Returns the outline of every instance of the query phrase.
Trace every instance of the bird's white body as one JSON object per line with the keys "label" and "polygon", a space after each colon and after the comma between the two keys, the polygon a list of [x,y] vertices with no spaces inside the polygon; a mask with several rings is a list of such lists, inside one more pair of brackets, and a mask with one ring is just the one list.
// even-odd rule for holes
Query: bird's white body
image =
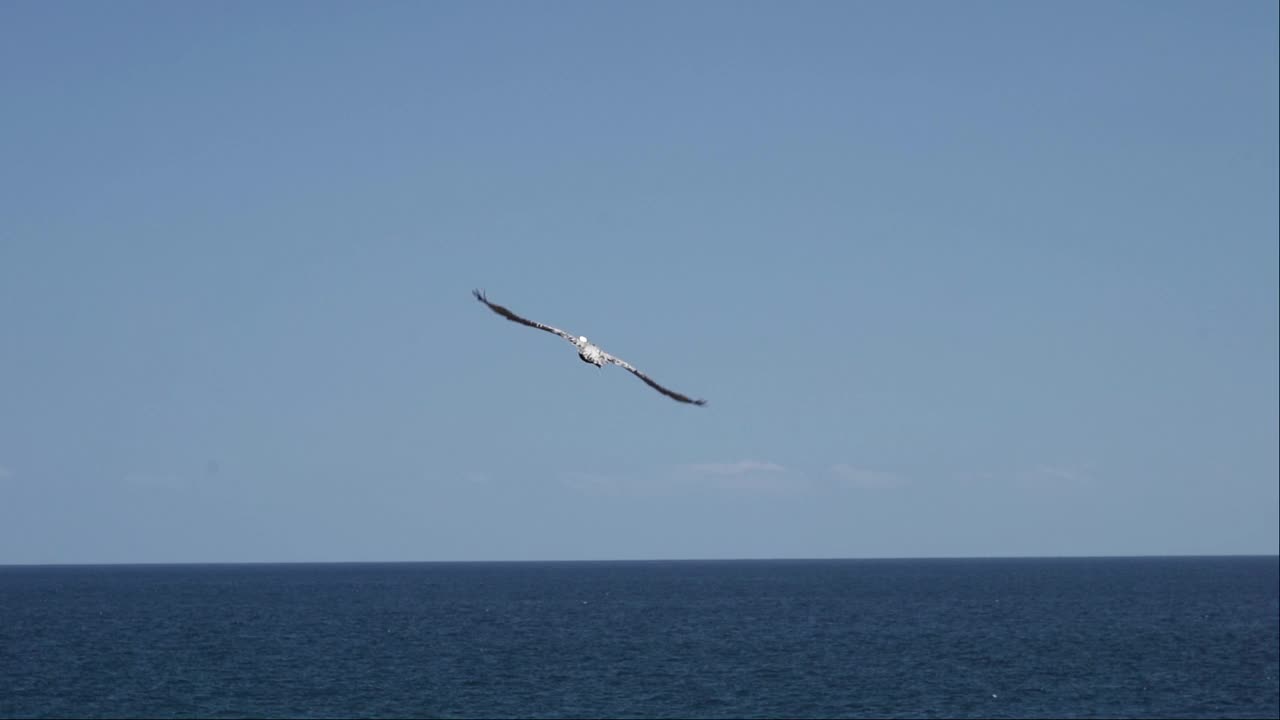
{"label": "bird's white body", "polygon": [[579,336],[574,343],[579,350],[579,356],[583,361],[594,365],[601,368],[606,362],[606,354],[599,347],[592,344],[583,336]]}

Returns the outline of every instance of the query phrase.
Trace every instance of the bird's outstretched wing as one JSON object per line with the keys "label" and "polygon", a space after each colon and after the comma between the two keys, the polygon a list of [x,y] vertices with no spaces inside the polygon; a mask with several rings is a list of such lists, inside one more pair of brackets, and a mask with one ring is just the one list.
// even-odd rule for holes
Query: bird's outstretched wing
{"label": "bird's outstretched wing", "polygon": [[636,376],[652,388],[665,395],[680,402],[701,406],[707,404],[705,399],[694,399],[664,387],[659,384],[633,366],[621,359],[604,352],[604,359],[608,362],[619,366]]}
{"label": "bird's outstretched wing", "polygon": [[512,321],[531,327],[555,334],[576,345],[576,339],[569,334],[557,328],[546,325],[520,317],[503,306],[489,302],[482,290],[473,290],[473,295],[481,302],[494,312]]}

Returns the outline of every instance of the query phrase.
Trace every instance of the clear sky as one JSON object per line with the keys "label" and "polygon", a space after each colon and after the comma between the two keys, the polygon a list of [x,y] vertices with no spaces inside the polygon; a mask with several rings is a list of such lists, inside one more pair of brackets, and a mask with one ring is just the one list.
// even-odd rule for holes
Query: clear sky
{"label": "clear sky", "polygon": [[[277,2],[8,2],[0,15],[0,564],[48,563],[1275,554],[1280,534],[1278,19],[1276,2]],[[674,403],[617,367],[591,368],[561,339],[499,319],[470,297],[474,287],[525,316],[586,336],[674,389],[709,400],[705,408]]]}

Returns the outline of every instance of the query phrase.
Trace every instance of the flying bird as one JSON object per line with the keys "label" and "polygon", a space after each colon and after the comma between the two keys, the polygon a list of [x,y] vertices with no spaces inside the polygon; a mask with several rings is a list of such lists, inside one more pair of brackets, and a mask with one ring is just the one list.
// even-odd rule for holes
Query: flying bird
{"label": "flying bird", "polygon": [[494,312],[512,321],[557,335],[574,345],[581,360],[600,368],[606,363],[617,365],[631,373],[657,391],[679,402],[701,406],[706,404],[705,399],[695,399],[663,387],[633,366],[621,359],[609,354],[590,342],[583,336],[575,337],[559,329],[520,317],[503,306],[489,302],[481,290],[473,290],[473,296]]}

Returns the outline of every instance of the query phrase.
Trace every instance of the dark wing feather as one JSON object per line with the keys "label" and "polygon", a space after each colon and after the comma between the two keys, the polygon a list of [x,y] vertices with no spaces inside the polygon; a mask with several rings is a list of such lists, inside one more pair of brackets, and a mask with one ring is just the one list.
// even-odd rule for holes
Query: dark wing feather
{"label": "dark wing feather", "polygon": [[705,399],[693,399],[687,396],[664,387],[659,384],[627,362],[606,353],[604,358],[609,362],[619,366],[636,376],[652,388],[665,395],[680,402],[701,406],[707,404]]}
{"label": "dark wing feather", "polygon": [[483,292],[479,290],[473,290],[473,295],[493,311],[509,320],[531,327],[555,334],[576,345],[574,337],[559,329],[520,317],[505,307],[489,302]]}

